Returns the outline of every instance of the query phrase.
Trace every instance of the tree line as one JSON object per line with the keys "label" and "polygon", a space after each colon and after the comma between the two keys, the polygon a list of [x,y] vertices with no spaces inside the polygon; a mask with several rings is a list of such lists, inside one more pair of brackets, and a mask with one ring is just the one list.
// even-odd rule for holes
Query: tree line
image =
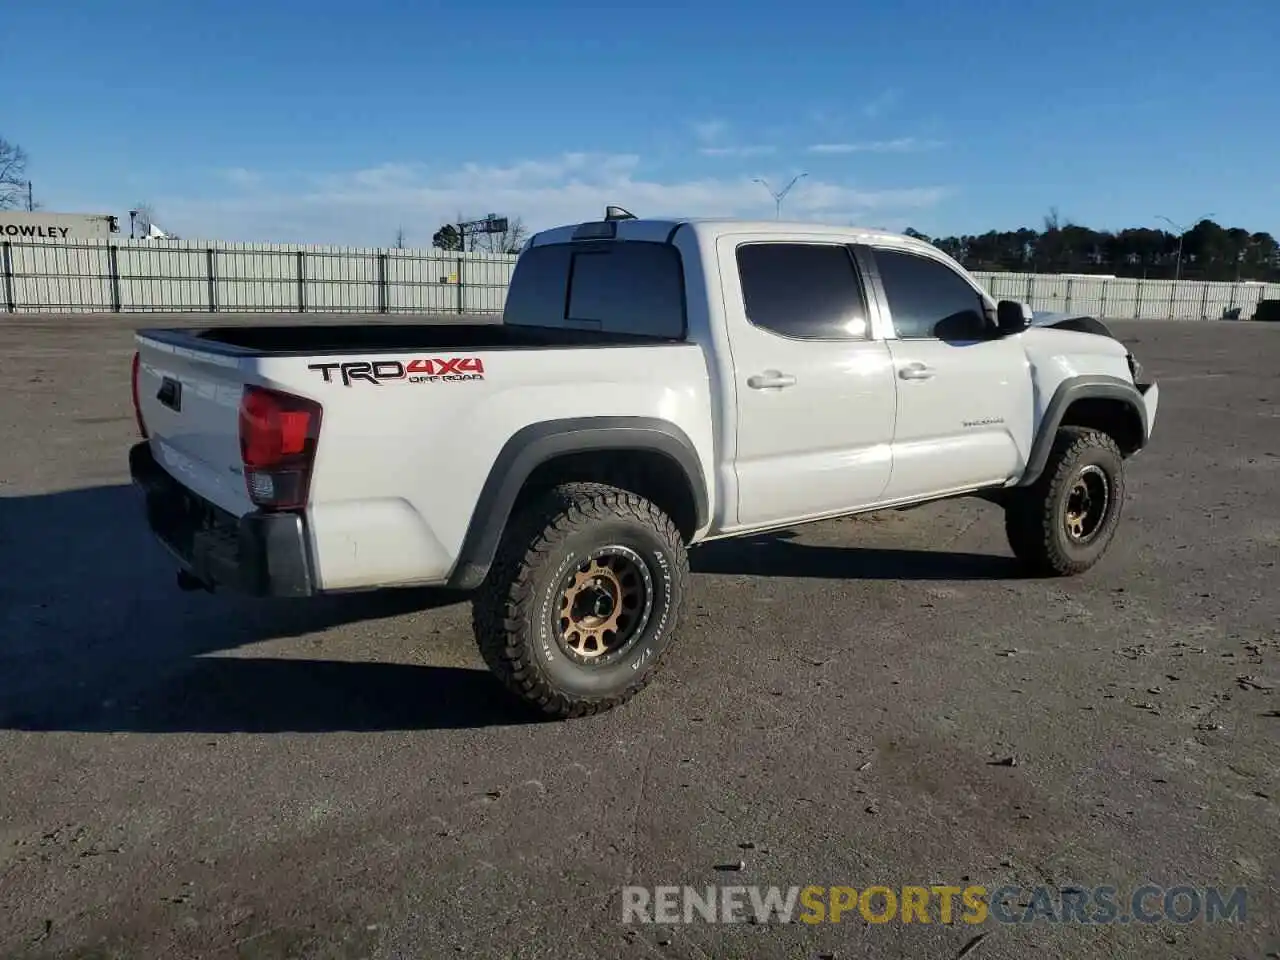
{"label": "tree line", "polygon": [[1183,234],[1145,227],[1133,227],[1115,231],[1100,231],[1059,219],[1055,210],[1044,218],[1043,228],[988,232],[981,234],[933,238],[908,227],[906,234],[929,242],[971,270],[1001,272],[1064,273],[1098,274],[1132,278],[1216,281],[1280,281],[1280,246],[1270,233],[1223,226],[1210,219],[1202,219]]}
{"label": "tree line", "polygon": [[[1146,227],[1132,227],[1116,231],[1100,231],[1060,219],[1056,208],[1043,218],[1042,230],[1029,228],[932,238],[910,227],[904,233],[932,244],[973,271],[1098,274],[1132,278],[1226,281],[1280,281],[1280,245],[1270,233],[1223,226],[1206,217],[1182,234]],[[432,246],[449,251],[472,250],[493,253],[518,253],[529,233],[520,217],[507,217],[507,229],[499,233],[469,233],[464,239],[455,224],[444,224],[432,235]],[[27,174],[28,157],[20,146],[0,137],[0,208],[35,207]],[[403,228],[396,233],[396,247],[407,245]]]}
{"label": "tree line", "polygon": [[31,208],[35,206],[31,198],[31,182],[26,178],[27,156],[21,147],[0,137],[0,209],[21,208]]}
{"label": "tree line", "polygon": [[[933,238],[909,227],[904,233],[931,243],[974,271],[1097,274],[1132,278],[1231,281],[1249,280],[1280,281],[1280,245],[1270,233],[1249,231],[1238,227],[1224,227],[1210,219],[1202,219],[1183,234],[1148,227],[1134,227],[1116,231],[1099,231],[1060,219],[1056,210],[1049,211],[1040,230],[1029,228]],[[518,253],[528,233],[520,217],[511,217],[507,233],[467,235],[465,249],[494,253]],[[446,223],[432,236],[432,246],[449,251],[464,250],[464,243],[455,225]]]}
{"label": "tree line", "polygon": [[[528,235],[528,230],[519,216],[508,216],[504,218],[507,225],[505,230],[483,233],[466,232],[465,237],[455,223],[444,224],[433,234],[431,243],[434,248],[450,251],[461,251],[480,252],[492,254],[518,254]],[[458,224],[463,223],[463,218],[459,215]]]}

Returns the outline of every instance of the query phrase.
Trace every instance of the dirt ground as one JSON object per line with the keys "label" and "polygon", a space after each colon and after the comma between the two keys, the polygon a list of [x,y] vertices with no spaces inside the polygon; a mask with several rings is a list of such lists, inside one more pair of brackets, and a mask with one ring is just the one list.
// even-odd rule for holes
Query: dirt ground
{"label": "dirt ground", "polygon": [[[1019,577],[994,506],[964,500],[700,549],[685,631],[658,681],[630,705],[601,717],[566,723],[528,723],[494,686],[472,645],[466,605],[425,591],[279,604],[176,591],[171,565],[146,531],[124,458],[136,434],[129,399],[130,327],[185,322],[155,317],[0,317],[0,957],[392,957],[947,958],[1280,957],[1280,569],[1280,326],[1243,323],[1116,323],[1163,389],[1153,446],[1131,463],[1129,500],[1119,539],[1103,563],[1084,577],[1057,582]],[[855,909],[837,923],[624,925],[623,885],[927,886],[1117,887],[1120,902],[1143,884],[1247,890],[1243,922],[1007,923],[868,923]]]}

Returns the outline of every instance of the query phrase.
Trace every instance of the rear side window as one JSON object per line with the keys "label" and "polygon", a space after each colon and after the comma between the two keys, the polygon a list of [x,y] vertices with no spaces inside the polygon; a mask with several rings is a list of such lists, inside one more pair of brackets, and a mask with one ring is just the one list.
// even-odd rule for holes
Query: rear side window
{"label": "rear side window", "polygon": [[607,241],[533,246],[522,255],[513,274],[504,310],[504,324],[557,327],[583,322],[603,331],[681,339],[685,334],[685,310],[682,262],[678,251],[670,245],[651,242]]}
{"label": "rear side window", "polygon": [[747,319],[754,325],[789,338],[855,340],[867,339],[870,333],[863,294],[851,253],[845,246],[831,244],[776,243],[746,243],[738,248],[736,254]]}

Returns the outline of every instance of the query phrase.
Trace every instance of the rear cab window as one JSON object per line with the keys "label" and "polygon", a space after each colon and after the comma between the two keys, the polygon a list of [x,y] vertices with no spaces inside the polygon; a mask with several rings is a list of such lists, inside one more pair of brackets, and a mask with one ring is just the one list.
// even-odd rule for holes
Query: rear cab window
{"label": "rear cab window", "polygon": [[529,247],[517,262],[504,307],[503,322],[512,325],[580,329],[680,340],[687,334],[682,256],[674,246],[660,242],[607,240],[560,243]]}

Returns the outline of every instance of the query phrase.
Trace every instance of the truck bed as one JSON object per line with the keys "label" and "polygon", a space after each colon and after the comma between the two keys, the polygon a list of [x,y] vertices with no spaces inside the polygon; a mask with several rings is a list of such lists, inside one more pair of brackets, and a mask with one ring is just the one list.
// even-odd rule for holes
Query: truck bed
{"label": "truck bed", "polygon": [[[177,528],[205,531],[186,548],[191,565],[222,562],[200,550],[222,550],[229,528],[255,513],[240,430],[246,387],[262,388],[316,404],[318,429],[305,509],[292,511],[303,518],[311,584],[325,591],[446,582],[460,556],[474,514],[487,509],[481,495],[511,469],[507,444],[530,427],[588,421],[667,422],[687,436],[690,449],[709,453],[697,469],[711,475],[712,423],[709,377],[704,354],[696,343],[595,332],[492,324],[414,324],[356,323],[140,330],[134,392],[147,442],[154,487],[179,485],[188,493],[166,498],[180,521],[168,543],[187,543]],[[348,378],[338,370],[348,364],[375,376]]]}
{"label": "truck bed", "polygon": [[158,342],[191,348],[193,339],[198,340],[200,349],[219,354],[287,357],[450,349],[495,350],[603,346],[652,345],[678,341],[659,337],[589,330],[479,323],[436,322],[432,323],[348,323],[224,326],[190,329],[153,328],[138,330],[139,335]]}

